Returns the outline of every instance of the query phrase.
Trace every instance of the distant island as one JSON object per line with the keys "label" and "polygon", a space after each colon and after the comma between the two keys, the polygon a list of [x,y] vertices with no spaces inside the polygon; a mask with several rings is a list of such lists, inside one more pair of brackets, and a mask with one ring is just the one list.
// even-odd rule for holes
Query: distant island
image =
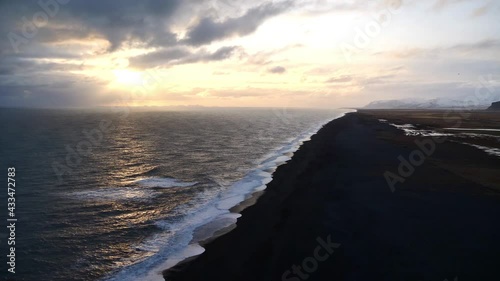
{"label": "distant island", "polygon": [[496,102],[493,102],[489,108],[488,109],[488,110],[499,111],[500,111],[500,101]]}

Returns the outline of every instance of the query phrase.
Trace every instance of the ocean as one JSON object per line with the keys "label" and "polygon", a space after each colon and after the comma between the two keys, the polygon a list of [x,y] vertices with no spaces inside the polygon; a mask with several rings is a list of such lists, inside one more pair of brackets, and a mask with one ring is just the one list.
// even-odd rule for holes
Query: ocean
{"label": "ocean", "polygon": [[[0,109],[1,130],[0,151],[5,183],[7,179],[7,168],[16,167],[15,205],[16,231],[16,269],[15,280],[87,281],[94,280],[122,281],[133,280],[162,280],[157,273],[179,261],[203,251],[198,242],[209,238],[222,229],[233,226],[240,214],[228,211],[256,192],[264,190],[276,167],[288,161],[298,147],[327,122],[344,114],[343,110],[273,109],[202,109],[178,111],[130,111],[124,108],[112,110],[104,109],[86,110]],[[7,184],[0,195],[2,208],[0,215],[5,223],[7,216]],[[2,225],[0,235],[0,253],[7,253],[7,229]],[[9,259],[3,254],[3,265]]]}

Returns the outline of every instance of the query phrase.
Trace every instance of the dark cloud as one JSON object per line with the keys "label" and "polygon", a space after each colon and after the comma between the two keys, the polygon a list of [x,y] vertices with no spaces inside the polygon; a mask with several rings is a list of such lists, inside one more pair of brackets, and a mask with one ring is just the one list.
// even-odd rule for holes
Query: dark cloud
{"label": "dark cloud", "polygon": [[[64,81],[47,81],[43,83],[34,82],[27,85],[11,84],[3,84],[0,88],[0,104],[5,107],[16,107],[20,106],[27,107],[56,108],[61,107],[88,106],[92,106],[96,104],[96,100],[102,97],[99,93],[101,93],[103,85],[96,83],[83,80],[76,77],[64,77]],[[52,76],[50,77],[45,77],[46,80],[51,79],[62,79],[63,77]]]}
{"label": "dark cloud", "polygon": [[169,30],[165,23],[166,20],[174,15],[174,13],[181,4],[181,0],[146,0],[142,1],[126,0],[119,3],[111,1],[73,1],[68,4],[68,12],[73,20],[82,25],[87,32],[94,32],[106,38],[110,43],[110,51],[114,51],[127,42],[136,41],[148,46],[153,46],[169,44],[174,44],[176,41],[176,35]]}
{"label": "dark cloud", "polygon": [[208,56],[208,60],[212,61],[223,60],[228,58],[232,56],[235,50],[236,50],[240,47],[231,46],[227,46],[229,47],[223,47],[219,49],[213,53]]}
{"label": "dark cloud", "polygon": [[168,66],[200,62],[219,61],[224,60],[229,58],[240,48],[236,46],[230,46],[222,47],[212,53],[205,50],[191,51],[190,48],[181,46],[172,48],[166,49],[131,58],[130,60],[130,66],[137,68],[145,68],[163,66]]}
{"label": "dark cloud", "polygon": [[[181,17],[175,13],[183,6],[208,5],[206,1],[158,0],[123,0],[118,3],[113,1],[108,1],[86,0],[88,1],[70,1],[66,4],[60,4],[44,9],[37,2],[25,1],[6,1],[0,2],[0,31],[5,34],[12,33],[25,39],[23,32],[26,26],[33,24],[33,16],[40,13],[45,14],[48,19],[47,23],[37,24],[35,34],[22,43],[54,43],[76,39],[81,40],[99,38],[106,39],[109,43],[108,51],[112,52],[128,44],[142,45],[146,47],[170,47],[183,44],[199,46],[233,36],[243,36],[252,33],[266,20],[284,11],[291,6],[291,2],[272,3],[262,4],[248,10],[238,17],[230,17],[220,21],[205,15],[199,17],[198,24],[189,28],[186,37],[180,41],[177,34],[171,31],[171,27],[175,22],[176,17]],[[5,40],[0,46],[1,50],[8,49],[11,41]],[[190,10],[184,7],[182,11]]]}
{"label": "dark cloud", "polygon": [[[139,42],[147,46],[155,46],[175,43],[177,39],[175,34],[170,31],[167,22],[171,19],[182,2],[181,0],[145,0],[141,1],[131,0],[123,0],[118,3],[113,1],[70,1],[66,4],[60,4],[54,0],[47,0],[40,3],[53,3],[48,6],[41,5],[36,1],[0,1],[0,30],[6,33],[12,33],[25,38],[25,27],[35,24],[36,28],[35,35],[27,38],[30,44],[38,42],[49,43],[59,42],[72,39],[81,39],[102,38],[110,42],[109,51],[113,51],[130,42]],[[47,22],[33,22],[34,17],[43,13],[47,18]],[[2,48],[9,47],[6,43]]]}
{"label": "dark cloud", "polygon": [[68,63],[63,63],[47,62],[30,59],[21,58],[13,57],[9,57],[1,60],[2,64],[0,66],[0,75],[20,75],[35,74],[40,72],[44,72],[67,71],[76,70],[80,68],[80,64]]}
{"label": "dark cloud", "polygon": [[[42,102],[45,96],[60,105],[74,103],[87,103],[86,98],[104,86],[95,81],[86,81],[89,85],[94,83],[95,88],[79,85],[74,82],[78,75],[62,75],[74,70],[83,69],[86,59],[95,55],[103,55],[128,47],[143,47],[154,51],[144,55],[130,58],[131,66],[141,68],[164,66],[202,62],[220,61],[229,58],[238,52],[239,47],[229,46],[210,51],[203,45],[232,36],[242,36],[252,33],[267,19],[286,10],[289,4],[264,4],[254,3],[238,6],[238,10],[224,11],[225,15],[218,20],[207,18],[206,8],[212,6],[213,2],[197,0],[123,0],[119,2],[90,0],[80,1],[44,0],[40,1],[0,1],[0,34],[5,37],[0,42],[0,92],[3,96],[1,100],[2,105],[22,104],[30,106],[39,103],[50,106],[47,102]],[[187,36],[182,40],[173,30],[172,25],[178,30],[185,27]],[[187,23],[197,19],[201,23],[211,23],[207,26],[197,25],[187,30]],[[45,15],[48,21],[42,23],[33,21],[35,15]],[[109,42],[108,46],[90,44],[97,39]],[[200,32],[204,32],[204,28],[209,28],[208,37],[201,38]],[[48,6],[42,7],[38,2],[52,3]],[[25,34],[27,29],[33,28],[29,37]],[[12,38],[19,41],[11,42]],[[68,97],[63,97],[65,91]]]}
{"label": "dark cloud", "polygon": [[285,68],[281,66],[275,66],[277,67],[273,67],[268,70],[268,72],[276,74],[281,74],[286,72],[286,68]]}
{"label": "dark cloud", "polygon": [[266,20],[285,11],[292,5],[291,2],[283,2],[281,3],[267,3],[251,9],[240,17],[230,18],[223,21],[216,21],[212,18],[208,17],[203,18],[194,26],[189,29],[185,39],[181,41],[194,46],[199,46],[234,36],[243,36],[252,33]]}

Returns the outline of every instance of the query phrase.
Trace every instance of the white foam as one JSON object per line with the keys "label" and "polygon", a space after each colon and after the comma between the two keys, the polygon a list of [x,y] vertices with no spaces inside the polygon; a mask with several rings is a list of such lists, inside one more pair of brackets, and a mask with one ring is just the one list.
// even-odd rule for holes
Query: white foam
{"label": "white foam", "polygon": [[266,185],[262,185],[260,186],[255,188],[254,191],[256,192],[265,190],[267,186]]}
{"label": "white foam", "polygon": [[465,138],[487,138],[494,139],[498,141],[500,141],[500,136],[496,135],[485,134],[473,133],[461,133],[457,135],[457,136]]}
{"label": "white foam", "polygon": [[391,123],[390,125],[391,125],[399,129],[411,129],[415,128],[415,126],[411,124],[407,124],[399,125]]}
{"label": "white foam", "polygon": [[221,194],[220,198],[216,204],[217,208],[221,210],[228,210],[237,205],[246,199],[249,194],[255,192],[255,189],[264,186],[273,179],[270,173],[267,173],[258,168],[250,172],[242,179],[234,184],[225,192]]}
{"label": "white foam", "polygon": [[[240,180],[228,186],[222,185],[220,181],[215,181],[220,185],[222,192],[215,196],[207,190],[197,195],[197,209],[193,210],[185,206],[180,206],[178,212],[187,214],[181,221],[174,223],[167,221],[159,221],[155,224],[169,234],[161,233],[147,239],[141,247],[156,252],[153,256],[122,269],[108,281],[133,281],[137,280],[154,281],[164,281],[161,272],[174,266],[179,262],[187,258],[201,254],[205,250],[197,243],[211,236],[218,230],[234,224],[241,215],[232,213],[229,210],[243,201],[256,191],[262,191],[272,179],[272,173],[279,166],[292,158],[288,155],[284,155],[293,153],[325,124],[332,120],[325,120],[324,122],[295,138],[289,140],[284,145],[265,156],[259,163],[255,169],[250,171]],[[138,183],[147,187],[158,187],[191,186],[197,183],[185,183],[172,179],[163,179],[141,179]],[[334,119],[339,118],[345,114],[341,114]],[[193,237],[196,231],[197,237]]]}
{"label": "white foam", "polygon": [[390,125],[396,127],[396,128],[404,131],[406,136],[414,136],[435,137],[439,137],[454,136],[454,134],[438,132],[439,131],[429,130],[421,130],[415,129],[415,126],[411,124],[398,125],[396,124],[390,123]]}
{"label": "white foam", "polygon": [[217,205],[217,208],[222,209],[229,209],[235,206],[246,199],[244,194],[239,194],[233,196],[227,197],[223,199],[221,199]]}
{"label": "white foam", "polygon": [[155,192],[150,190],[146,190],[138,188],[121,188],[110,187],[98,189],[73,192],[66,194],[72,197],[82,200],[103,201],[114,201],[137,200],[147,200],[159,195]]}
{"label": "white foam", "polygon": [[103,280],[112,281],[163,280],[161,276],[162,271],[176,265],[179,262],[185,259],[202,253],[204,249],[198,245],[198,241],[193,241],[193,234],[197,228],[202,226],[220,216],[230,213],[226,210],[219,210],[210,201],[199,207],[197,211],[188,213],[183,219],[176,223],[165,221],[157,221],[155,224],[164,231],[159,232],[148,238],[139,245],[135,246],[136,249],[149,251],[154,254],[140,261],[130,261],[129,265]]}
{"label": "white foam", "polygon": [[473,144],[468,143],[464,142],[461,143],[467,145],[468,145],[484,151],[485,152],[490,155],[500,157],[500,149],[496,148],[489,147]]}
{"label": "white foam", "polygon": [[467,131],[478,131],[495,132],[500,132],[500,129],[495,129],[477,128],[444,128],[447,130]]}
{"label": "white foam", "polygon": [[206,240],[214,236],[216,232],[222,229],[230,226],[236,224],[237,219],[241,217],[241,214],[233,213],[228,213],[223,215],[219,215],[216,219],[204,225],[197,228],[196,231],[195,236],[192,240],[198,242]]}
{"label": "white foam", "polygon": [[[405,135],[412,136],[438,137],[447,137],[452,136],[462,138],[495,138],[500,139],[495,136],[485,134],[467,133],[461,133],[457,134],[445,133],[429,130],[421,130],[413,129],[414,125],[408,124],[403,125],[389,124],[395,127],[404,131]],[[483,146],[469,143],[465,142],[458,142],[460,143],[474,147],[483,151],[490,155],[500,157],[500,149],[496,148]],[[460,128],[445,128],[446,130],[467,131],[488,131],[495,132],[500,130],[494,129],[482,129]]]}
{"label": "white foam", "polygon": [[193,186],[197,184],[197,182],[183,182],[173,178],[161,178],[156,177],[152,178],[145,178],[133,181],[135,183],[145,187],[152,188],[162,188],[183,187],[188,187]]}
{"label": "white foam", "polygon": [[444,133],[428,130],[415,130],[412,132],[414,135],[418,135],[426,137],[444,137],[455,136],[452,134]]}
{"label": "white foam", "polygon": [[138,280],[143,281],[165,281],[162,274],[163,271],[176,265],[180,262],[188,258],[200,255],[206,250],[198,244],[190,244],[185,247],[181,250],[174,253],[167,259],[163,262],[158,264],[151,269],[146,270],[148,271],[138,269],[134,271],[123,271],[114,276],[115,277],[106,280],[110,281],[123,281],[127,280],[134,281]]}
{"label": "white foam", "polygon": [[68,193],[67,195],[81,200],[106,201],[115,201],[138,200],[148,200],[159,195],[159,193],[148,188],[162,188],[185,187],[195,186],[198,182],[184,182],[171,178],[142,178],[144,179],[135,180],[128,183],[129,184],[136,184],[143,187],[109,187],[91,190],[80,191]]}
{"label": "white foam", "polygon": [[206,250],[198,244],[190,244],[180,251],[174,254],[168,259],[165,262],[158,265],[149,272],[146,276],[142,276],[136,280],[147,281],[165,281],[162,274],[163,271],[172,267],[176,265],[180,262],[188,258],[200,255]]}

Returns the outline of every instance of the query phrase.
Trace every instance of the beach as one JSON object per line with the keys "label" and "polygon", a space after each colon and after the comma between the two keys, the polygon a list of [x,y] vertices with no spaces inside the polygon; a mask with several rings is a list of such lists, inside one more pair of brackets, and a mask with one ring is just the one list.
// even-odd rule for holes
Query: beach
{"label": "beach", "polygon": [[0,43],[0,164],[4,177],[4,191],[0,194],[2,226],[0,232],[0,252],[5,266],[0,279],[12,281],[226,281],[333,281],[427,281],[500,280],[500,63],[499,0],[466,1],[452,0],[414,1],[393,0],[367,1],[221,0],[199,1],[161,0],[119,1],[24,0],[0,2],[0,29],[5,37]]}
{"label": "beach", "polygon": [[493,153],[498,146],[496,129],[500,128],[499,113],[479,113],[455,115],[426,111],[380,111],[350,113],[325,125],[311,140],[304,143],[288,162],[277,169],[266,189],[255,204],[243,210],[235,229],[203,245],[205,252],[164,272],[165,280],[397,280],[496,280],[500,275],[500,226],[497,221],[500,214],[500,158]]}

